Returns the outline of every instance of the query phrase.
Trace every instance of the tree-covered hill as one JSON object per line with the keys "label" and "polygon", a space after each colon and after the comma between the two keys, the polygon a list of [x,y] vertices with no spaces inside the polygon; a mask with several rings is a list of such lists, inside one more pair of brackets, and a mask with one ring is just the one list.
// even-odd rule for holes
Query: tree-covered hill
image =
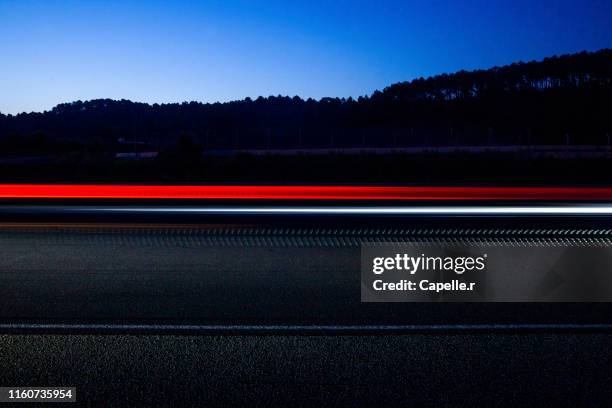
{"label": "tree-covered hill", "polygon": [[105,99],[64,103],[47,112],[0,116],[0,152],[45,151],[52,152],[92,145],[101,150],[114,149],[117,139],[142,141],[163,149],[182,143],[192,143],[207,149],[231,148],[243,149],[312,147],[360,147],[542,144],[604,144],[612,130],[612,50],[604,50],[552,57],[536,62],[519,63],[490,69],[439,75],[396,84],[358,99],[330,98],[304,100],[298,97],[273,96],[222,103],[202,103],[150,104]]}

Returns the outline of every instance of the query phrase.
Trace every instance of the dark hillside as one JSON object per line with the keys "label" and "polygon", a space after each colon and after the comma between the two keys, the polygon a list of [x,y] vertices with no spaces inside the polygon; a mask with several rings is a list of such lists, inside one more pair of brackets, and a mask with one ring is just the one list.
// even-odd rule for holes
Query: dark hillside
{"label": "dark hillside", "polygon": [[[373,153],[361,157],[362,170],[377,180],[393,179],[398,176],[367,168],[380,160],[376,156],[393,154],[392,162],[401,168],[405,161],[428,163],[433,149],[437,162],[454,160],[469,164],[458,166],[464,171],[475,161],[473,154],[452,151],[457,147],[480,147],[478,161],[500,160],[500,153],[512,164],[517,153],[523,164],[532,166],[530,159],[540,163],[552,145],[550,159],[560,158],[581,160],[594,155],[607,166],[612,130],[612,50],[606,49],[594,53],[585,52],[482,70],[441,75],[394,84],[371,95],[356,99],[324,98],[318,101],[296,97],[273,96],[222,103],[149,104],[105,99],[65,103],[43,113],[26,113],[13,116],[0,114],[0,166],[4,166],[3,177],[34,177],[40,166],[46,167],[45,176],[82,174],[84,178],[118,176],[137,179],[162,176],[200,180],[257,178],[270,181],[282,176],[301,180],[304,176],[290,163],[301,163],[306,169],[317,167],[323,173],[336,172],[342,180],[363,179],[358,173],[339,169],[340,163],[356,161],[346,157],[332,159],[319,157],[329,149],[344,157]],[[145,151],[160,152],[146,163],[117,163],[117,153],[130,153],[132,159],[143,159],[135,153]],[[264,157],[266,151],[273,153],[284,151],[294,155],[307,155],[298,160]],[[583,151],[587,145],[588,154],[573,154],[574,150]],[[320,166],[324,163],[332,167],[326,170]],[[530,154],[539,145],[538,155]],[[559,145],[567,149],[559,153]],[[418,175],[407,181],[419,180]]]}

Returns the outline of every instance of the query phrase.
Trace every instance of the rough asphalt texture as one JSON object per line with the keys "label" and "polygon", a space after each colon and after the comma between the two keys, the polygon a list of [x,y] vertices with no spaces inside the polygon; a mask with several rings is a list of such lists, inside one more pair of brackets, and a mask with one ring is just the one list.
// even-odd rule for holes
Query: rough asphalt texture
{"label": "rough asphalt texture", "polygon": [[396,336],[153,336],[131,335],[0,335],[0,384],[4,386],[76,386],[79,406],[222,406],[437,406],[460,405],[493,406],[517,405],[562,406],[604,406],[612,396],[612,335],[602,334],[427,334]]}

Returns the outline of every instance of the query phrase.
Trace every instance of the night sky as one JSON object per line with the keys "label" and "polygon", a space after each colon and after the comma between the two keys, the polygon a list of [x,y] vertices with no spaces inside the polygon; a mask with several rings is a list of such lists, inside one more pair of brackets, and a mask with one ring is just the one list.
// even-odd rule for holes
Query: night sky
{"label": "night sky", "polygon": [[612,2],[601,0],[566,1],[562,0],[460,1],[303,1],[211,1],[205,2],[0,0],[0,113],[12,113],[48,110],[58,103],[99,98],[127,99],[152,103],[192,101],[213,102],[281,94],[318,98],[329,96],[343,97],[365,95],[395,82],[457,70],[482,68],[566,53],[612,47]]}

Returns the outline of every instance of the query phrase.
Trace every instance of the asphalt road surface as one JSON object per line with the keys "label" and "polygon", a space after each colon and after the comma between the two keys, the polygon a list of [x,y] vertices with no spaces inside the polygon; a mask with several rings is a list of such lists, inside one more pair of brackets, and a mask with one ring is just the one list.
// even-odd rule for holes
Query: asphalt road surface
{"label": "asphalt road surface", "polygon": [[611,322],[609,303],[586,304],[424,303],[364,303],[360,302],[359,241],[371,239],[361,236],[357,239],[349,234],[311,235],[297,236],[293,233],[227,229],[205,226],[61,225],[57,226],[20,224],[0,227],[0,329],[17,331],[29,325],[43,328],[47,325],[70,325],[86,329],[125,328],[205,330],[292,330],[305,331],[333,329],[362,331],[399,328],[411,329],[415,326],[433,329],[466,325],[565,324],[606,324]]}
{"label": "asphalt road surface", "polygon": [[315,406],[319,407],[338,406],[488,406],[608,406],[611,396],[612,336],[604,334],[519,334],[515,333],[445,334],[438,333],[394,336],[252,336],[62,335],[0,335],[0,383],[4,386],[73,386],[77,388],[77,403],[81,406],[171,407],[176,406]]}

